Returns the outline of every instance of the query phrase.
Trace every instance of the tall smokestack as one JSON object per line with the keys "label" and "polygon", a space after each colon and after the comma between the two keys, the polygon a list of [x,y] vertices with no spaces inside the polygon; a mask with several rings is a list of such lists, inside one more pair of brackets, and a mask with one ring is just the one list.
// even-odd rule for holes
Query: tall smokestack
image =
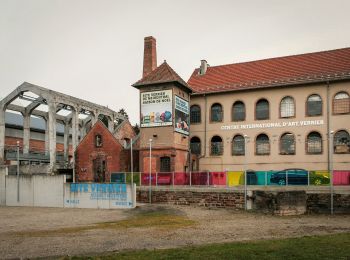
{"label": "tall smokestack", "polygon": [[144,38],[144,53],[143,72],[143,77],[144,77],[154,70],[157,66],[156,44],[156,40],[154,37],[150,36]]}

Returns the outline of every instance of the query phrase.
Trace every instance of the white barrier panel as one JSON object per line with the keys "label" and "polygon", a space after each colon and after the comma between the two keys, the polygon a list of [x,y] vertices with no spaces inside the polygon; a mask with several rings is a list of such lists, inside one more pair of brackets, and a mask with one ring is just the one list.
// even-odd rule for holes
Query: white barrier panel
{"label": "white barrier panel", "polygon": [[64,186],[66,175],[47,176],[37,175],[32,177],[34,177],[34,186],[33,190],[34,196],[34,206],[41,207],[63,207],[63,200]]}
{"label": "white barrier panel", "polygon": [[[63,207],[63,185],[65,181],[65,176],[63,175],[50,176],[36,175],[23,175],[19,176],[17,181],[17,176],[13,175],[7,175],[6,178],[6,206],[28,206],[51,207]],[[19,187],[19,193],[17,188],[17,187]]]}
{"label": "white barrier panel", "polygon": [[[32,206],[34,205],[33,200],[34,199],[33,192],[33,180],[31,176],[20,176],[17,182],[17,177],[12,175],[8,175],[7,177],[6,175],[6,205],[9,206]],[[17,186],[18,188],[19,186],[19,194],[18,191]]]}
{"label": "white barrier panel", "polygon": [[108,183],[66,183],[65,186],[64,207],[75,208],[100,208],[107,209],[128,208],[132,208],[136,207],[136,184],[133,185]]}
{"label": "white barrier panel", "polygon": [[66,179],[64,175],[49,176],[43,175],[22,175],[18,177],[14,175],[8,175],[3,178],[0,174],[1,179],[5,179],[5,195],[0,194],[1,200],[6,200],[6,206],[27,206],[50,207],[85,208],[100,208],[107,209],[130,208],[136,207],[136,184],[133,186],[125,184],[103,183],[65,183]]}
{"label": "white barrier panel", "polygon": [[7,168],[2,166],[0,166],[0,206],[5,205],[6,203],[6,190],[5,185],[7,172]]}

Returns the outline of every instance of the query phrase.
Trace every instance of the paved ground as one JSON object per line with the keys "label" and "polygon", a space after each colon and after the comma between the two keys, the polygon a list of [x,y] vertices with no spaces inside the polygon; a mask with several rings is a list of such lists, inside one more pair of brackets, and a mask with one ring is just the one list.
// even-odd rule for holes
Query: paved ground
{"label": "paved ground", "polygon": [[127,249],[156,248],[166,248],[187,245],[273,238],[294,237],[307,235],[326,234],[342,232],[350,232],[350,215],[340,215],[332,217],[326,215],[311,215],[287,217],[282,217],[228,210],[211,210],[203,208],[157,205],[142,205],[134,210],[109,210],[46,208],[12,207],[0,207],[0,258],[41,257],[68,255],[82,255]]}

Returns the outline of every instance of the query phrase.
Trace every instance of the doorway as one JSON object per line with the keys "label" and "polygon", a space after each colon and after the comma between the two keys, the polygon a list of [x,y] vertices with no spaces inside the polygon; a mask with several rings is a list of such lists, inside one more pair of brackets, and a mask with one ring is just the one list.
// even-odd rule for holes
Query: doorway
{"label": "doorway", "polygon": [[97,158],[93,160],[94,178],[94,182],[100,182],[98,183],[106,182],[106,160],[105,156],[98,156]]}

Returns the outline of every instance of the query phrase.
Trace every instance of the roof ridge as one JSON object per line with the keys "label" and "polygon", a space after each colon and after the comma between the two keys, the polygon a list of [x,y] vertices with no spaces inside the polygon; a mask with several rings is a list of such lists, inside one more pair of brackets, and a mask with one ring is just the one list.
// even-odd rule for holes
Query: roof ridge
{"label": "roof ridge", "polygon": [[[208,69],[212,68],[221,67],[230,66],[238,64],[242,64],[259,62],[264,61],[278,59],[293,57],[309,55],[316,54],[327,53],[341,50],[350,49],[350,47],[342,47],[344,48],[340,48],[329,50],[318,51],[312,52],[306,52],[298,54],[294,54],[282,56],[273,57],[269,58],[264,58],[256,60],[245,61],[241,62],[224,64],[220,65],[208,66]],[[196,70],[200,69],[198,68],[194,69]]]}
{"label": "roof ridge", "polygon": [[192,91],[192,90],[188,85],[185,80],[183,80],[169,64],[168,64],[165,59],[164,62],[151,72],[149,74],[142,78],[132,85],[134,87],[145,85],[157,84],[171,82],[177,82],[184,86]]}
{"label": "roof ridge", "polygon": [[264,88],[277,85],[282,86],[293,84],[301,84],[319,81],[332,80],[349,79],[350,73],[350,47],[344,48],[303,54],[299,54],[265,59],[217,66],[209,67],[206,73],[202,75],[198,75],[198,68],[194,70],[187,82],[190,87],[197,93],[242,90],[254,88]]}

